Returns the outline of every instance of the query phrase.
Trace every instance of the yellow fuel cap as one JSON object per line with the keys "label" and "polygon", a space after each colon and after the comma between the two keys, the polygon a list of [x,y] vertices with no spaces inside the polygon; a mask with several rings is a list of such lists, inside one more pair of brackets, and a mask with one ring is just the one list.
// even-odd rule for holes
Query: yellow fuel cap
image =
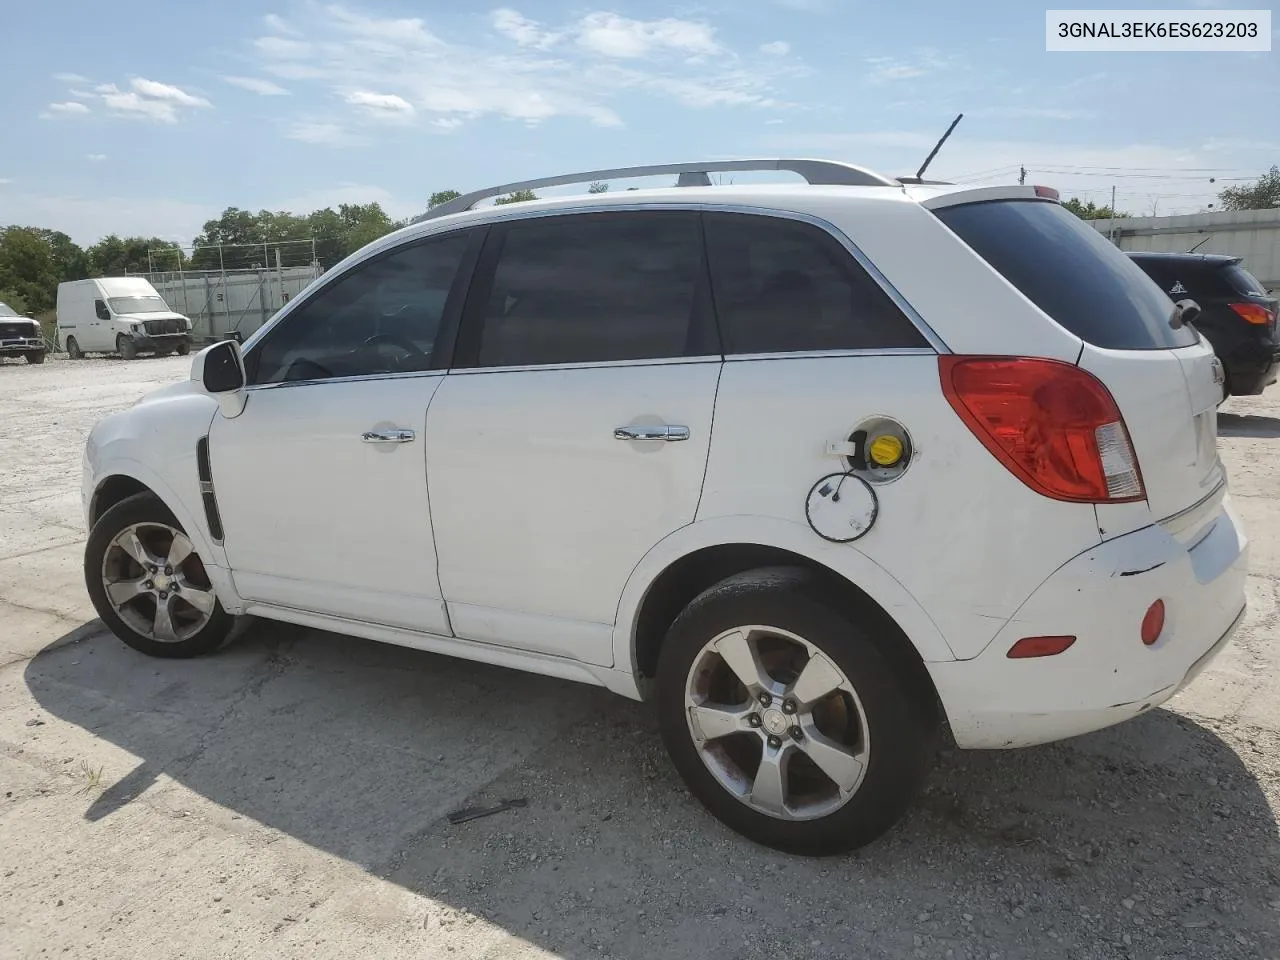
{"label": "yellow fuel cap", "polygon": [[883,467],[893,466],[901,460],[904,450],[904,446],[901,440],[896,436],[885,434],[874,439],[869,446],[868,453],[870,460],[877,465]]}

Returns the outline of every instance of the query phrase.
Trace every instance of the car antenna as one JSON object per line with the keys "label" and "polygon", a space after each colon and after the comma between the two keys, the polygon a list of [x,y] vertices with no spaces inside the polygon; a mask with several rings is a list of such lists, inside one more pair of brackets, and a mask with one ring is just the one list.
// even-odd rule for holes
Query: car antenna
{"label": "car antenna", "polygon": [[921,180],[925,171],[943,145],[949,137],[964,115],[961,113],[954,119],[941,138],[933,148],[926,158],[917,172],[914,179],[917,181]]}
{"label": "car antenna", "polygon": [[1194,253],[1198,248],[1209,241],[1213,236],[1213,234],[1210,234],[1186,252],[1189,254]]}

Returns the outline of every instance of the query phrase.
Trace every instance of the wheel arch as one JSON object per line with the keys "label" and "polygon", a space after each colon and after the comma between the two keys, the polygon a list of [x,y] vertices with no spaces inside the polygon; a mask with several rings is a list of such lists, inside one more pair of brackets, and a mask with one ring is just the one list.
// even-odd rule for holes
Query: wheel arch
{"label": "wheel arch", "polygon": [[615,670],[630,670],[642,698],[655,673],[659,650],[671,623],[687,603],[712,584],[738,573],[764,566],[795,566],[811,571],[843,606],[875,618],[882,629],[875,632],[886,640],[883,651],[931,695],[936,696],[926,663],[956,659],[937,627],[903,585],[859,551],[847,545],[811,544],[816,538],[797,525],[783,521],[744,522],[740,517],[692,524],[663,541],[635,569],[624,591],[615,628]]}
{"label": "wheel arch", "polygon": [[172,513],[193,543],[205,566],[214,588],[225,610],[234,614],[242,613],[243,603],[236,591],[228,570],[224,551],[221,545],[210,540],[203,517],[190,509],[184,499],[159,476],[140,463],[131,460],[112,462],[95,482],[85,511],[90,529],[113,506],[132,496],[143,493],[152,494]]}

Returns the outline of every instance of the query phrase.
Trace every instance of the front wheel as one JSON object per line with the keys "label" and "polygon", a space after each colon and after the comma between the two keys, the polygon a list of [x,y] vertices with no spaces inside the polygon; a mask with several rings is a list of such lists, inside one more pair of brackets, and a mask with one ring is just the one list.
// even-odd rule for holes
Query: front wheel
{"label": "front wheel", "polygon": [[187,356],[190,352],[190,344],[187,342],[181,342],[176,346],[176,351],[179,356]]}
{"label": "front wheel", "polygon": [[187,658],[213,652],[227,639],[235,619],[223,609],[214,592],[203,563],[191,541],[166,506],[154,494],[144,493],[129,498],[108,509],[94,525],[84,552],[84,576],[89,595],[101,619],[119,639],[134,649],[154,657]]}
{"label": "front wheel", "polygon": [[137,358],[137,347],[135,342],[129,338],[123,335],[118,335],[117,340],[117,350],[122,358],[127,361],[131,361]]}
{"label": "front wheel", "polygon": [[33,351],[26,353],[26,359],[29,364],[43,364],[45,360],[45,351]]}
{"label": "front wheel", "polygon": [[766,846],[807,855],[833,855],[871,843],[901,818],[926,780],[938,743],[939,725],[928,697],[878,647],[862,617],[854,619],[824,593],[818,581],[802,569],[753,570],[727,579],[696,598],[671,627],[660,655],[657,684],[658,721],[666,748],[686,784],[711,813],[738,832]]}
{"label": "front wheel", "polygon": [[77,341],[74,337],[68,337],[66,343],[66,347],[68,358],[74,360],[83,358],[83,353]]}

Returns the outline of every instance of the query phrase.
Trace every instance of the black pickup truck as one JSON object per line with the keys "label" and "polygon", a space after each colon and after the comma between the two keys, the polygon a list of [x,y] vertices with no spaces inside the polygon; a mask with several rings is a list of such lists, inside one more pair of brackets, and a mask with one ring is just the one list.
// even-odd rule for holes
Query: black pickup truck
{"label": "black pickup truck", "polygon": [[0,358],[24,356],[29,363],[38,364],[45,362],[46,344],[37,321],[29,317],[23,317],[0,301]]}

